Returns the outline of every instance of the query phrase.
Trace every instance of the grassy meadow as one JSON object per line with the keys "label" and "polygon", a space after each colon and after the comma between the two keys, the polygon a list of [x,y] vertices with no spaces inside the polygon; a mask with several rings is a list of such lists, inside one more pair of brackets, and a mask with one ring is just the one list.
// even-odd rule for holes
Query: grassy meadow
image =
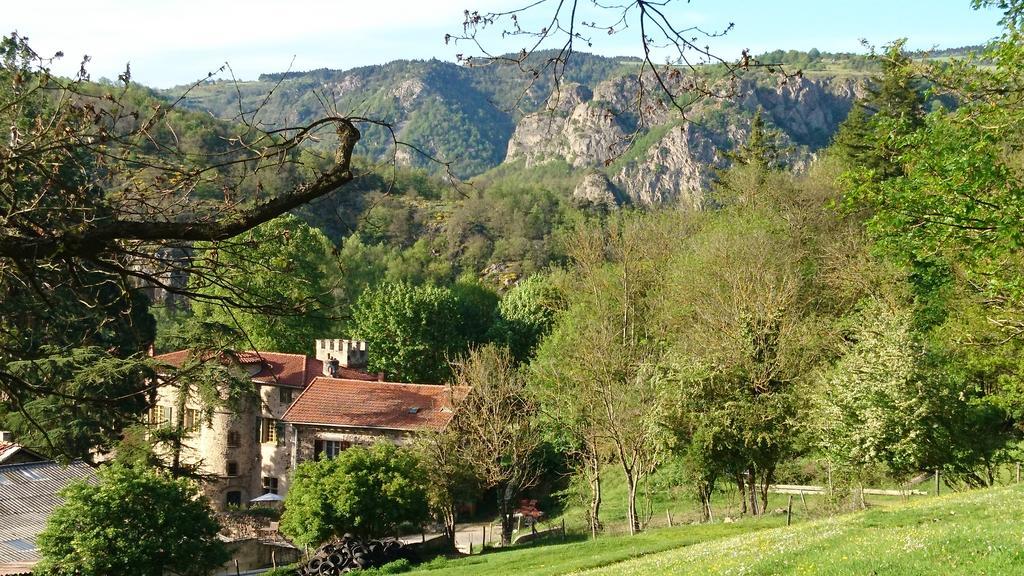
{"label": "grassy meadow", "polygon": [[1024,573],[1024,487],[1015,486],[929,497],[875,507],[865,511],[803,521],[786,528],[784,516],[775,514],[756,519],[650,530],[638,536],[610,536],[597,539],[493,551],[460,559],[435,561],[418,567],[412,573],[435,576],[524,574],[539,575],[579,574],[598,575],[842,575],[861,574],[903,576],[930,574],[1008,575]]}

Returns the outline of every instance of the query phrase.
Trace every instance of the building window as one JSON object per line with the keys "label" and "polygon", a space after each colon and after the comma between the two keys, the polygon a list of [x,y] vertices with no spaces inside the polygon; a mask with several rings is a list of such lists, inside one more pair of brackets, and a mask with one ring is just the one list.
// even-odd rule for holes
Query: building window
{"label": "building window", "polygon": [[227,462],[226,472],[227,476],[232,477],[238,476],[238,463],[233,461]]}
{"label": "building window", "polygon": [[158,405],[152,407],[149,412],[149,423],[153,426],[170,426],[172,421],[173,412],[173,408],[169,406],[164,406]]}
{"label": "building window", "polygon": [[227,446],[230,448],[236,448],[240,446],[240,433],[237,431],[228,431],[227,436]]}
{"label": "building window", "polygon": [[261,426],[261,442],[266,443],[277,443],[279,434],[278,433],[278,421],[272,418],[263,418]]}
{"label": "building window", "polygon": [[293,400],[293,389],[284,387],[279,387],[279,400],[280,404],[285,405],[291,404]]}
{"label": "building window", "polygon": [[262,482],[264,493],[278,494],[278,477],[263,477]]}
{"label": "building window", "polygon": [[229,507],[241,507],[241,491],[229,491],[226,495],[226,505]]}
{"label": "building window", "polygon": [[339,441],[329,440],[324,442],[324,450],[326,457],[331,458],[337,457],[342,452],[352,446],[351,442],[347,441]]}
{"label": "building window", "polygon": [[186,408],[184,415],[184,429],[191,431],[198,431],[201,423],[199,411],[195,409]]}

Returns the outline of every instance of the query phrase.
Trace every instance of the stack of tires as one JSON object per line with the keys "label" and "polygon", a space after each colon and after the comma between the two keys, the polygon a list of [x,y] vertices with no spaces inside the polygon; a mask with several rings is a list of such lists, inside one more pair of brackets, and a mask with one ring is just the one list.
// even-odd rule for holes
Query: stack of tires
{"label": "stack of tires", "polygon": [[375,568],[403,558],[412,560],[411,553],[399,540],[392,539],[361,541],[348,533],[340,539],[321,546],[298,571],[303,576],[333,576],[367,568]]}

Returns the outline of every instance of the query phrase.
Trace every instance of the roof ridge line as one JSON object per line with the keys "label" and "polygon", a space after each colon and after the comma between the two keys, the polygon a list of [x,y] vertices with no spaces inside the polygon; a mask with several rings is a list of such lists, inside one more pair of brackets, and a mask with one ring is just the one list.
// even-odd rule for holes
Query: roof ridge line
{"label": "roof ridge line", "polygon": [[436,388],[441,387],[453,387],[449,384],[433,384],[402,382],[398,382],[375,380],[364,380],[353,378],[339,378],[327,376],[316,376],[311,382],[322,379],[327,380],[361,383],[362,384],[379,384],[409,386],[415,386]]}

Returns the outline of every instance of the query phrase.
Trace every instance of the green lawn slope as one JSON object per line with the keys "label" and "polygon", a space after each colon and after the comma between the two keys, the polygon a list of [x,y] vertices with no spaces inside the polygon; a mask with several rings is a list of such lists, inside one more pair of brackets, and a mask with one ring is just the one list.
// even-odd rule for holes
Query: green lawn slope
{"label": "green lawn slope", "polygon": [[782,516],[726,524],[692,525],[651,531],[636,537],[608,537],[597,540],[495,552],[423,566],[413,572],[435,576],[521,574],[541,575],[576,574],[601,575],[878,575],[1003,575],[1024,574],[1024,487],[1016,486],[926,498],[896,505],[785,526]]}
{"label": "green lawn slope", "polygon": [[562,544],[547,543],[526,547],[490,550],[485,553],[454,560],[441,559],[421,566],[410,573],[434,576],[461,576],[527,574],[533,576],[553,576],[608,566],[617,566],[624,561],[650,554],[668,551],[708,541],[725,539],[778,526],[785,523],[784,517],[768,517],[760,519],[726,524],[697,525],[653,530],[634,536],[614,536],[581,541],[580,537],[570,538],[570,542]]}
{"label": "green lawn slope", "polygon": [[907,504],[810,522],[798,526],[761,531],[743,536],[705,542],[591,571],[584,574],[647,575],[727,574],[762,575],[922,575],[926,574],[1003,575],[1024,574],[1024,488],[1014,487],[979,491],[920,500]]}

